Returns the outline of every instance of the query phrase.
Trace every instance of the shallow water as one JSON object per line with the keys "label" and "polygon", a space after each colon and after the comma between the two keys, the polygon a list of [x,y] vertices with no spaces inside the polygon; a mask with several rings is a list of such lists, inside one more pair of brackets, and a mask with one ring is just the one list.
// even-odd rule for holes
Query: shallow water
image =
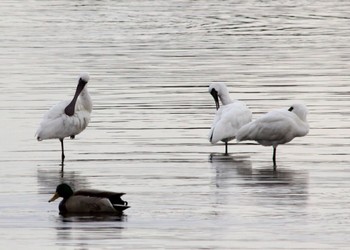
{"label": "shallow water", "polygon": [[[58,249],[255,249],[345,249],[349,246],[350,160],[349,72],[350,60],[349,3],[345,1],[183,1],[60,1],[1,1],[0,94],[1,135],[0,218],[0,242],[8,248]],[[303,100],[309,107],[310,134],[277,148],[278,172],[272,172],[272,149],[251,143],[229,143],[230,156],[223,156],[224,145],[210,145],[207,136],[215,111],[215,104],[206,89],[212,81],[226,82],[233,97],[245,101],[256,117],[275,108],[286,107],[296,100]],[[78,74],[82,71],[89,71],[91,78],[88,87],[94,102],[94,109],[89,127],[74,140],[66,140],[66,162],[64,176],[60,172],[60,146],[58,140],[36,142],[34,135],[44,112],[59,100],[72,98]],[[125,198],[131,206],[122,217],[63,217],[58,214],[58,203],[47,203],[58,184],[64,181],[76,188],[95,188],[126,192]]]}

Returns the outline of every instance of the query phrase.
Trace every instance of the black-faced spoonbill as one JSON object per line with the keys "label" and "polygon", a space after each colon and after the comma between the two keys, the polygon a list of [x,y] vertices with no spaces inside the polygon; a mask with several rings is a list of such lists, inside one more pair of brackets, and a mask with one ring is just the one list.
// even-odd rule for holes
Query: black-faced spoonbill
{"label": "black-faced spoonbill", "polygon": [[97,214],[105,213],[112,214],[121,214],[123,210],[129,208],[128,203],[120,198],[126,193],[119,193],[107,191],[91,189],[83,189],[73,192],[72,188],[68,184],[63,183],[58,185],[55,193],[49,201],[50,203],[60,197],[64,198],[59,205],[60,214],[90,214],[88,213]]}
{"label": "black-faced spoonbill", "polygon": [[44,116],[36,133],[37,139],[39,141],[49,139],[59,139],[61,143],[61,157],[62,171],[63,173],[65,155],[64,154],[64,146],[63,141],[65,137],[70,137],[72,139],[86,128],[90,120],[90,115],[92,111],[92,102],[86,86],[89,80],[89,75],[86,73],[80,75],[75,94],[72,100],[62,101],[53,106]]}
{"label": "black-faced spoonbill", "polygon": [[[229,95],[226,85],[222,83],[212,83],[209,87],[209,92],[213,97],[215,101],[217,111],[213,121],[209,135],[209,140],[213,145],[219,141],[225,142],[225,154],[228,155],[228,141],[234,139],[238,130],[244,125],[252,121],[252,114],[244,102],[236,100],[232,100]],[[221,100],[222,106],[220,107],[219,99]]]}
{"label": "black-faced spoonbill", "polygon": [[306,118],[308,111],[307,107],[301,103],[297,103],[292,105],[289,109],[282,109],[274,110],[251,122],[242,127],[238,132],[236,137],[237,141],[254,140],[264,146],[273,146],[273,160],[275,171],[277,167],[276,162],[276,149],[278,145],[288,143],[296,137],[303,137],[309,132],[309,126]]}

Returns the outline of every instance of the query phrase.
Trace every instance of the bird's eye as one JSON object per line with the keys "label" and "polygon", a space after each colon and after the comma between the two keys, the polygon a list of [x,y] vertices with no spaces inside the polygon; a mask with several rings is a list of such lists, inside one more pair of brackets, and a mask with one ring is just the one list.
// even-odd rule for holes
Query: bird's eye
{"label": "bird's eye", "polygon": [[291,112],[294,108],[292,105],[291,107],[287,110]]}

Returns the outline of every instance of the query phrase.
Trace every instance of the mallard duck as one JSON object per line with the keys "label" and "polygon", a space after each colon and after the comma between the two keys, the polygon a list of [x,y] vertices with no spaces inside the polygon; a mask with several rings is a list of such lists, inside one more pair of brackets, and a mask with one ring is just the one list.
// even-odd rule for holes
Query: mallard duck
{"label": "mallard duck", "polygon": [[50,203],[60,197],[64,198],[59,205],[60,214],[77,213],[117,213],[121,214],[123,210],[129,208],[128,203],[120,198],[126,193],[119,193],[107,191],[98,190],[90,189],[83,189],[73,192],[72,188],[68,184],[63,183],[58,185],[55,193],[49,201]]}

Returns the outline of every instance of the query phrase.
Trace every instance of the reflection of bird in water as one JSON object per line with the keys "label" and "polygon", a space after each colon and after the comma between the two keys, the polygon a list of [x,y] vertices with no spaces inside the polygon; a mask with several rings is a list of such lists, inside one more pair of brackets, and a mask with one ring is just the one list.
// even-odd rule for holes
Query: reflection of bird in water
{"label": "reflection of bird in water", "polygon": [[288,198],[298,200],[306,200],[308,196],[307,185],[308,187],[308,176],[306,172],[300,171],[295,171],[282,169],[277,172],[271,169],[257,169],[252,176],[251,181],[247,183],[247,186],[252,187],[262,187],[265,188],[256,193],[263,197]]}
{"label": "reflection of bird in water", "polygon": [[226,201],[232,199],[233,204],[239,198],[244,199],[247,203],[252,197],[255,203],[270,205],[274,202],[280,203],[305,204],[305,202],[308,198],[308,176],[306,171],[297,171],[281,169],[278,172],[271,169],[252,168],[252,163],[248,157],[230,156],[210,154],[209,160],[216,172],[215,179],[215,183],[219,190],[222,190],[218,196],[221,197],[226,193]]}
{"label": "reflection of bird in water", "polygon": [[[126,227],[125,221],[127,221],[127,215],[121,215],[101,214],[95,215],[88,214],[86,215],[62,215],[57,218],[53,221],[56,232],[56,242],[76,242],[79,238],[79,245],[74,245],[79,249],[84,249],[97,248],[101,247],[100,242],[111,242],[111,246],[115,246],[116,239],[123,238],[121,234]],[[96,244],[90,244],[92,240]]]}
{"label": "reflection of bird in water", "polygon": [[215,170],[216,174],[216,178],[215,183],[217,187],[223,187],[227,186],[228,187],[235,184],[235,183],[239,182],[239,178],[246,175],[251,175],[252,171],[252,164],[249,157],[243,156],[236,156],[220,154],[211,153],[209,157],[209,161]]}
{"label": "reflection of bird in water", "polygon": [[51,202],[55,200],[60,197],[64,198],[59,205],[60,214],[98,214],[102,213],[118,214],[122,214],[123,210],[129,208],[126,201],[124,201],[120,198],[126,193],[120,193],[100,190],[90,189],[81,189],[74,192],[70,186],[66,183],[62,183],[57,186],[56,191],[52,198],[48,201]]}
{"label": "reflection of bird in water", "polygon": [[79,79],[75,94],[71,101],[61,101],[51,108],[44,116],[36,133],[37,139],[39,141],[49,139],[59,139],[61,143],[61,159],[62,171],[63,173],[65,155],[64,154],[64,144],[63,142],[64,138],[69,137],[72,139],[86,128],[90,120],[90,114],[92,111],[92,102],[86,86],[89,80],[89,74],[82,74]]}
{"label": "reflection of bird in water", "polygon": [[304,104],[298,103],[299,104],[294,104],[288,109],[284,109],[274,110],[266,114],[252,122],[249,123],[240,128],[237,134],[237,141],[254,140],[264,146],[273,146],[273,159],[274,169],[276,169],[276,149],[279,144],[284,144],[291,141],[296,137],[301,137],[306,135],[310,129],[306,119],[307,113],[308,112],[307,108]]}
{"label": "reflection of bird in water", "polygon": [[76,190],[89,187],[87,179],[86,178],[80,175],[79,172],[73,171],[65,171],[64,175],[62,175],[62,172],[58,171],[40,170],[40,168],[37,172],[37,177],[39,189],[39,193],[44,194],[52,194],[52,193],[56,188],[58,184],[63,183],[67,183],[75,190]]}
{"label": "reflection of bird in water", "polygon": [[[252,114],[244,102],[236,100],[231,100],[230,96],[225,84],[221,83],[212,83],[209,87],[209,92],[213,97],[215,101],[217,110],[209,135],[209,140],[213,145],[219,141],[223,141],[225,144],[225,154],[228,155],[228,141],[233,140],[236,136],[236,134],[240,127],[248,123],[252,120]],[[220,108],[219,99],[221,100],[222,105]]]}

